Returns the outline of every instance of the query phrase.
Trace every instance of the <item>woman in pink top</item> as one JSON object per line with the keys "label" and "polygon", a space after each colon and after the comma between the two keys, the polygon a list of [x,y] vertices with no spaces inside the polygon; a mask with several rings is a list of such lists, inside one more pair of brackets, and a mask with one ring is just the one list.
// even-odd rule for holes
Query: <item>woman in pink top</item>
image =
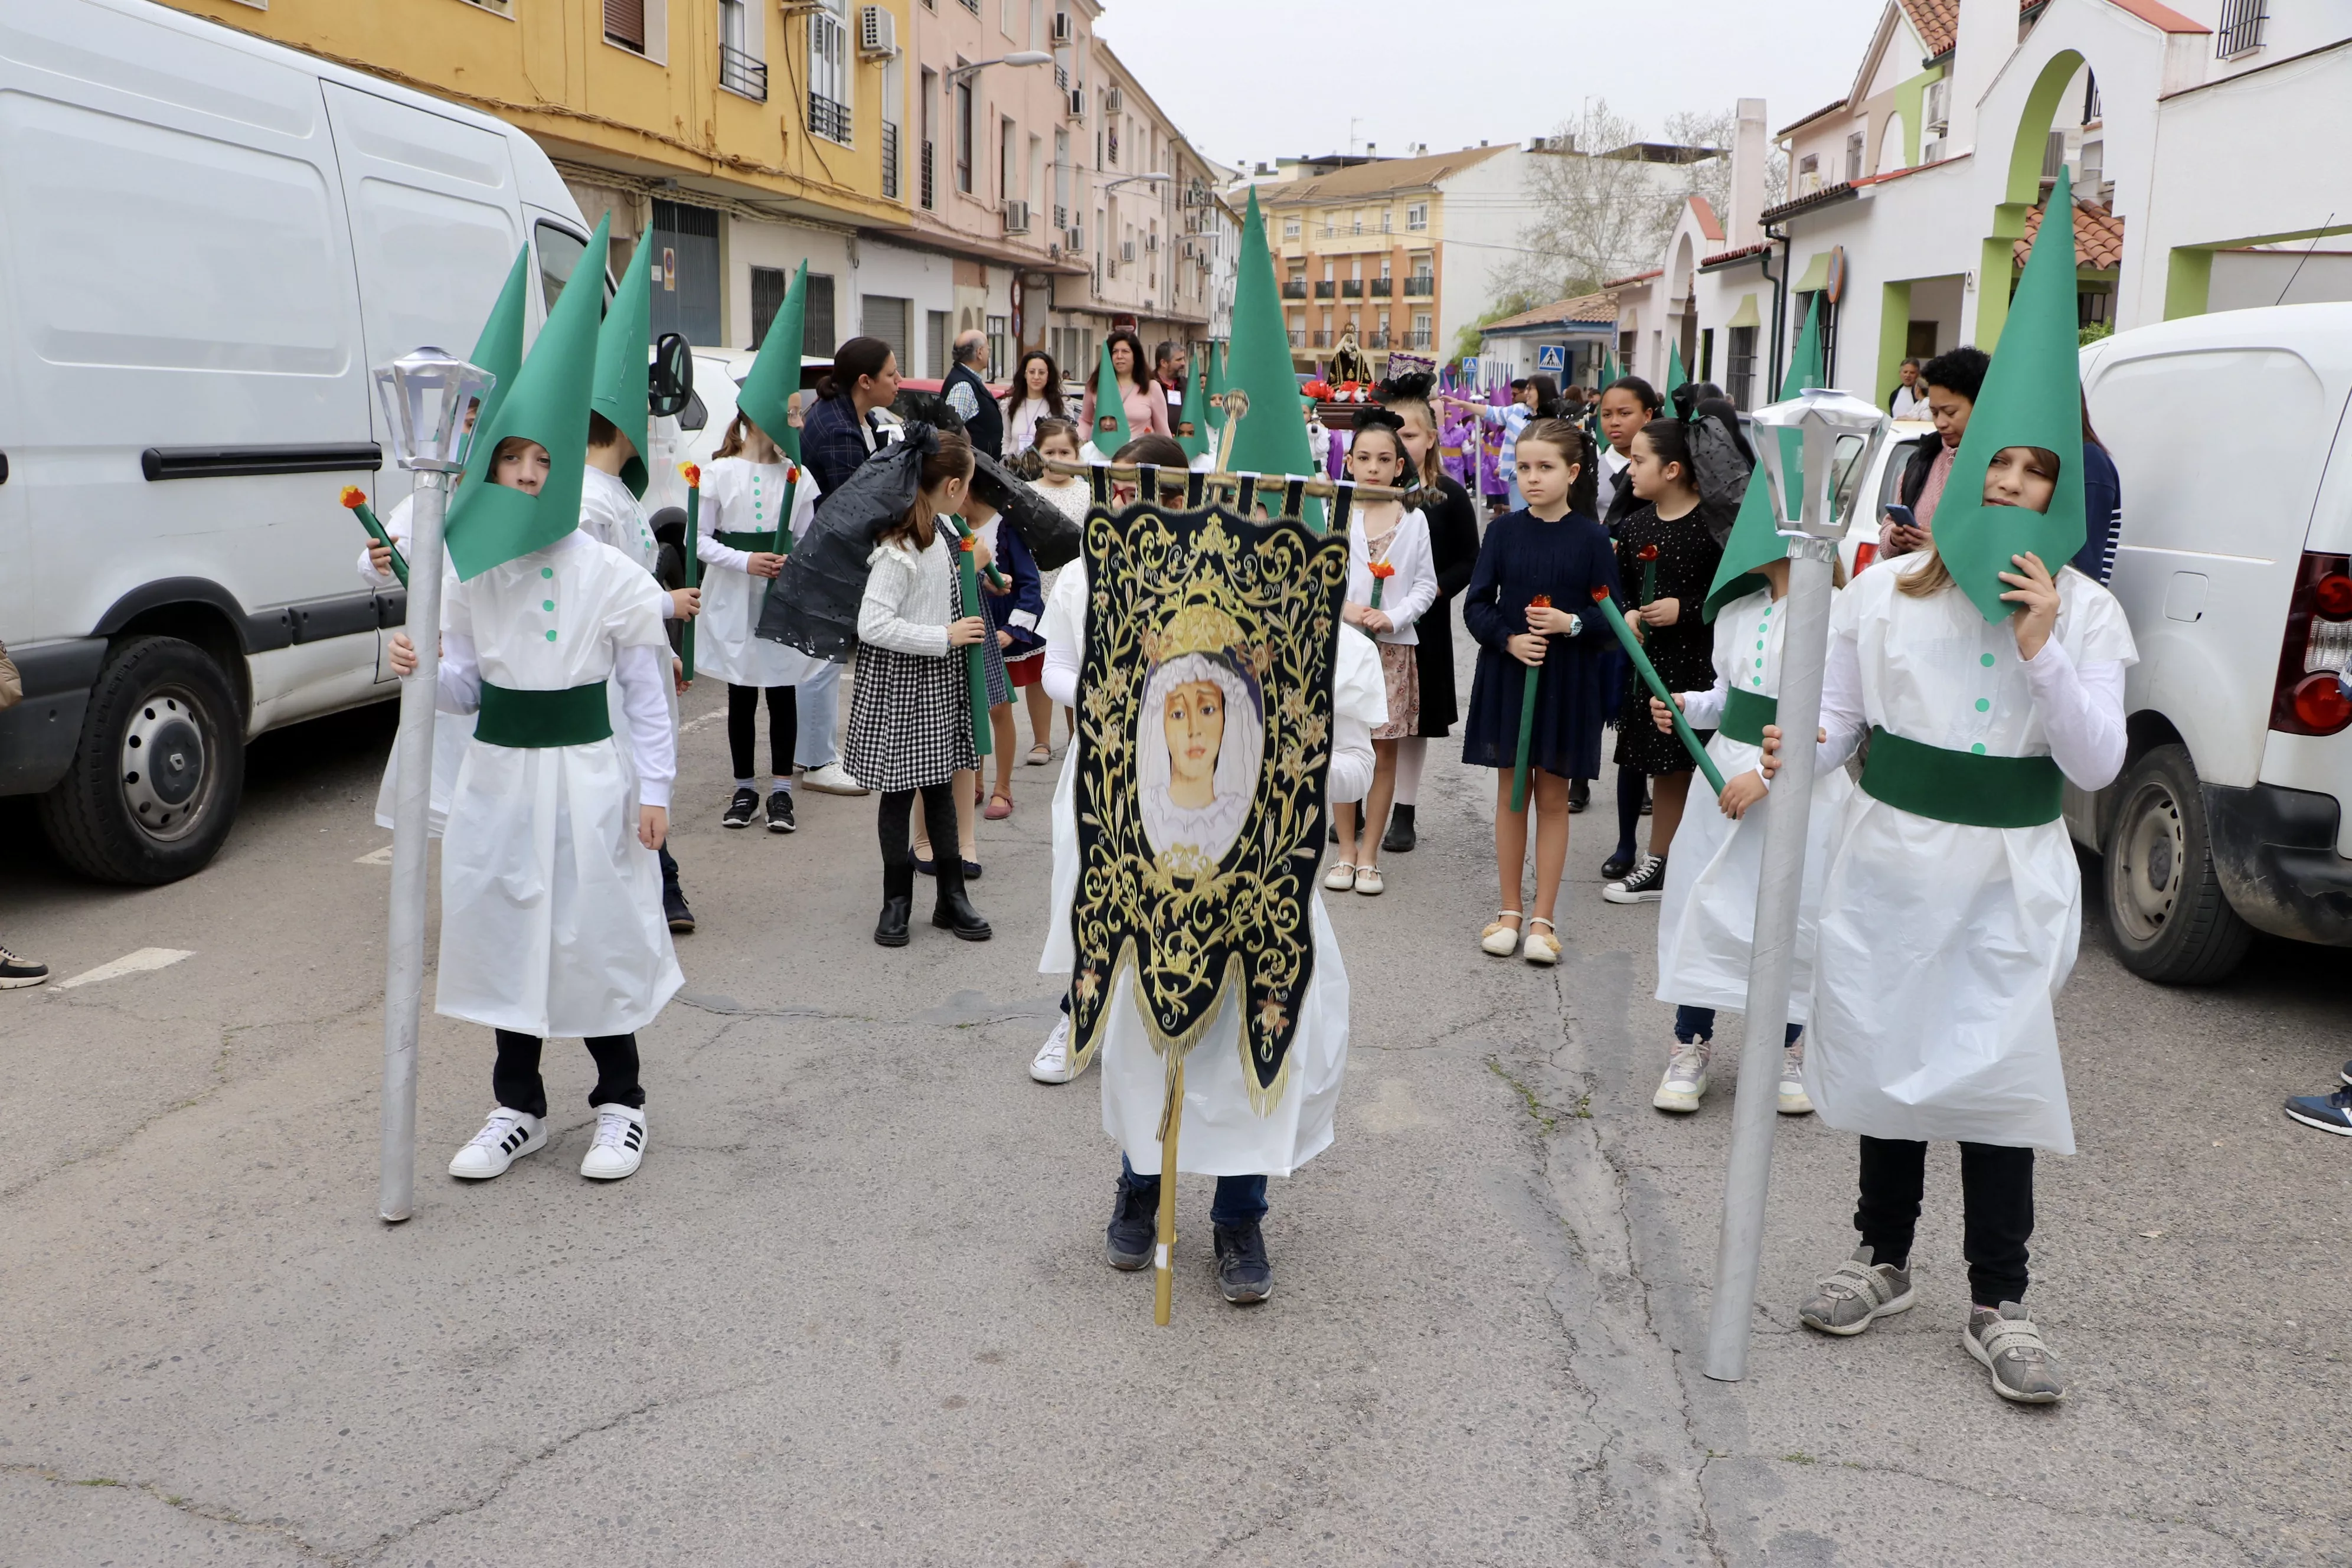
{"label": "woman in pink top", "polygon": [[[1161,390],[1150,375],[1139,340],[1132,331],[1122,329],[1113,331],[1108,341],[1114,373],[1120,385],[1122,405],[1130,439],[1149,434],[1171,435],[1166,401]],[[1084,404],[1084,428],[1089,432],[1095,430],[1097,400],[1095,387],[1090,378]]]}

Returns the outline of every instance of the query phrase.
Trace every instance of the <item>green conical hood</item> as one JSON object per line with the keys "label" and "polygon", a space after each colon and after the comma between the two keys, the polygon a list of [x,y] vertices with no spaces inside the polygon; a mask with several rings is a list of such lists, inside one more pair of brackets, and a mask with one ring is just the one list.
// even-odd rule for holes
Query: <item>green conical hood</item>
{"label": "green conical hood", "polygon": [[643,498],[650,477],[646,457],[648,451],[651,246],[641,237],[604,318],[598,334],[591,409],[613,423],[633,446],[635,453],[625,463],[619,477],[636,498]]}
{"label": "green conical hood", "polygon": [[[591,274],[561,296],[494,415],[478,423],[463,483],[450,505],[446,527],[449,556],[461,581],[555,542],[577,528],[585,458],[586,428],[596,363],[602,291]],[[541,444],[550,454],[551,470],[537,497],[488,480],[496,448],[508,437],[521,437]],[[610,216],[599,224],[585,253],[590,258],[605,255]]]}
{"label": "green conical hood", "polygon": [[[1207,370],[1204,364],[1187,378],[1186,389],[1179,414],[1177,439],[1190,458],[1197,458],[1209,449],[1212,433],[1207,399]],[[1193,433],[1190,436],[1181,435],[1181,426],[1190,423]],[[1213,360],[1213,345],[1208,352],[1209,358]]]}
{"label": "green conical hood", "polygon": [[[1786,543],[1778,531],[1766,466],[1759,460],[1753,471],[1703,610],[1703,619],[1712,622],[1722,606],[1768,586],[1757,568],[1786,555]],[[1821,294],[1815,294],[1780,394],[1783,400],[1822,382],[1820,321]],[[1801,512],[1801,433],[1785,428],[1778,433],[1790,497],[1785,510],[1792,519]],[[1769,438],[1771,432],[1759,431],[1759,438]]]}
{"label": "green conical hood", "polygon": [[[1105,458],[1111,458],[1132,438],[1125,416],[1121,390],[1112,364],[1110,343],[1106,340],[1100,350],[1095,392],[1096,406],[1095,426],[1086,433],[1085,439],[1093,443]],[[1115,420],[1115,428],[1104,429],[1102,424],[1105,419]]]}
{"label": "green conical hood", "polygon": [[522,363],[530,263],[530,247],[527,241],[518,251],[503,288],[486,321],[469,356],[469,362],[496,378],[476,415],[476,428],[485,427],[509,393]]}
{"label": "green conical hood", "polygon": [[[1248,200],[1239,251],[1228,370],[1228,391],[1240,390],[1248,397],[1248,411],[1234,433],[1227,462],[1232,472],[1314,477],[1316,473],[1297,375],[1293,370],[1276,275],[1254,189]],[[1318,501],[1307,509],[1319,519]]]}
{"label": "green conical hood", "polygon": [[1689,378],[1679,354],[1679,343],[1669,343],[1669,358],[1664,384],[1659,390],[1668,410],[1672,408],[1672,395],[1675,389],[1687,383]]}
{"label": "green conical hood", "polygon": [[738,392],[738,408],[794,462],[800,459],[800,431],[789,424],[791,398],[802,389],[802,364],[805,342],[805,317],[808,268],[804,258],[793,276],[783,300],[761,342],[754,363]]}
{"label": "green conical hood", "polygon": [[[2069,177],[2062,168],[1948,477],[1948,486],[1932,519],[1933,545],[1959,585],[1990,623],[2011,615],[1999,573],[2012,570],[2011,554],[2035,552],[2053,574],[2082,547],[2086,533],[2078,348],[2076,257]],[[2039,447],[2057,454],[2060,468],[2047,513],[1982,503],[1983,478],[1996,452],[2011,446]]]}
{"label": "green conical hood", "polygon": [[1208,428],[1221,432],[1226,420],[1222,405],[1222,396],[1226,385],[1223,344],[1213,340],[1207,344],[1205,352],[1206,366],[1204,372],[1208,397],[1216,401],[1210,403],[1207,413]]}

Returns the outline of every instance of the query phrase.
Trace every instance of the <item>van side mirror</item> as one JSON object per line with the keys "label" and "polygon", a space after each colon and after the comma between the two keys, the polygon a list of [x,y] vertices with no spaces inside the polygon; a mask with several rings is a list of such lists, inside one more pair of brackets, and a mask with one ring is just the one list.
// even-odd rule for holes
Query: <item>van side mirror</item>
{"label": "van side mirror", "polygon": [[693,395],[693,364],[689,346],[681,333],[664,333],[656,344],[649,372],[649,413],[656,416],[675,416],[685,409]]}

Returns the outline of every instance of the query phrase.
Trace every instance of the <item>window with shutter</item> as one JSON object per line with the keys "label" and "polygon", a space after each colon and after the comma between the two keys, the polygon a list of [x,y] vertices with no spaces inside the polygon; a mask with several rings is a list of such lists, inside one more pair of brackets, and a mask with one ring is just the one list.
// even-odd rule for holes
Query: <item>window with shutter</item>
{"label": "window with shutter", "polygon": [[645,0],[603,0],[604,35],[607,40],[642,54],[646,47]]}

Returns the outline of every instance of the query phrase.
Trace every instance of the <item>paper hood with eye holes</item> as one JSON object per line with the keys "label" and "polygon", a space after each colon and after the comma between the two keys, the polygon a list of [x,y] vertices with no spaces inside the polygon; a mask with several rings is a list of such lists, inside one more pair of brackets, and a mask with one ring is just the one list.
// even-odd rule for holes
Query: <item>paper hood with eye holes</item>
{"label": "paper hood with eye holes", "polygon": [[[2011,556],[2032,552],[2054,574],[2083,546],[2085,531],[2074,239],[2069,177],[2063,167],[1952,465],[1946,490],[1933,518],[1932,542],[1952,575],[1989,623],[2013,613],[1998,574],[2013,570]],[[1983,478],[1996,452],[2011,446],[2037,447],[2057,454],[2060,467],[2047,512],[1982,502]]]}

